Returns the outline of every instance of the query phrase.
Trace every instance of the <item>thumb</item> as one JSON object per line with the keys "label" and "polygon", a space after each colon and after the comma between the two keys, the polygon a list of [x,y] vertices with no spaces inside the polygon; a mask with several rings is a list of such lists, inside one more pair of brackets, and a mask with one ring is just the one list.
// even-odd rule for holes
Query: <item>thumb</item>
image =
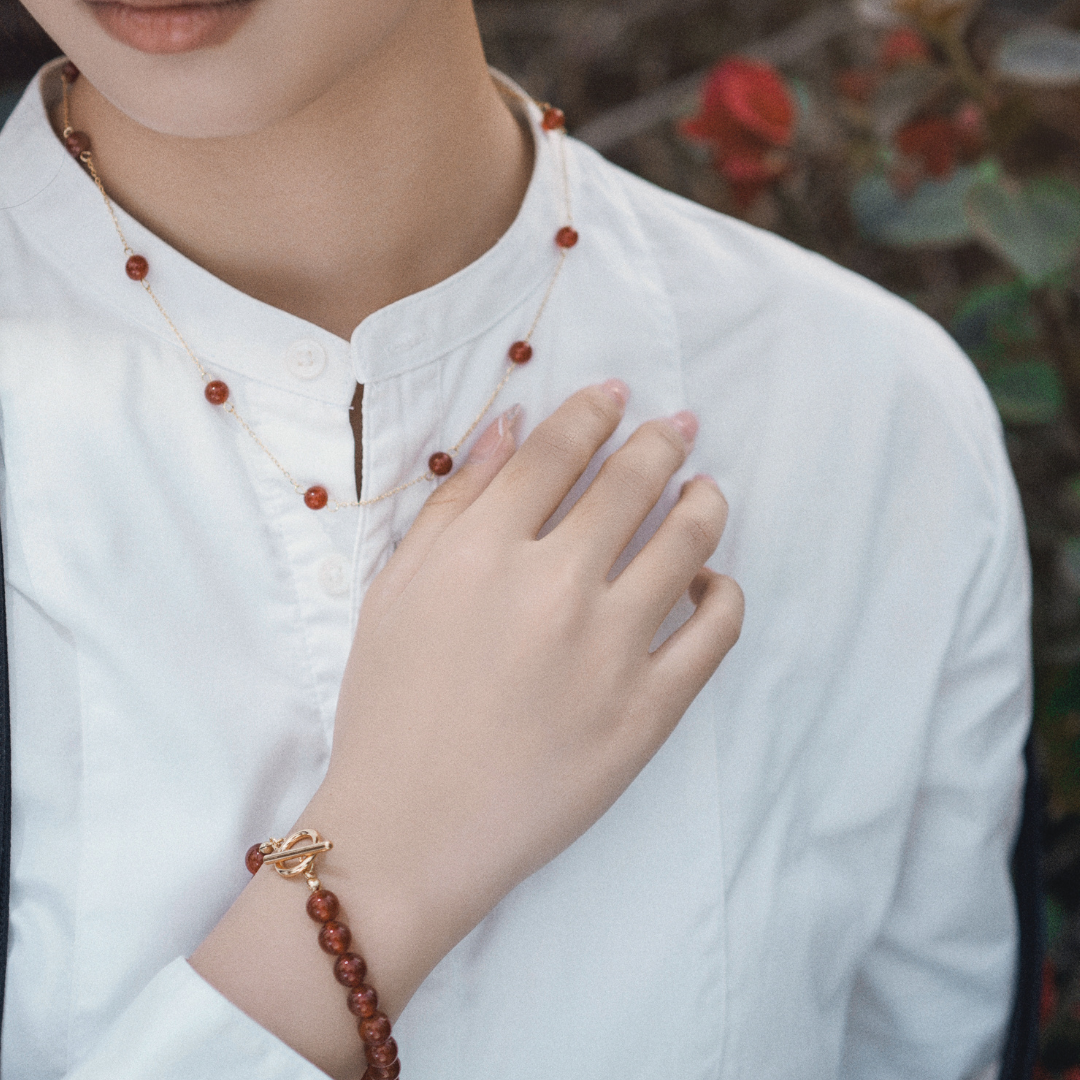
{"label": "thumb", "polygon": [[406,535],[373,585],[381,601],[387,601],[398,595],[412,578],[447,527],[476,500],[512,455],[516,447],[516,430],[522,409],[516,403],[499,416],[483,431],[463,465],[430,495]]}

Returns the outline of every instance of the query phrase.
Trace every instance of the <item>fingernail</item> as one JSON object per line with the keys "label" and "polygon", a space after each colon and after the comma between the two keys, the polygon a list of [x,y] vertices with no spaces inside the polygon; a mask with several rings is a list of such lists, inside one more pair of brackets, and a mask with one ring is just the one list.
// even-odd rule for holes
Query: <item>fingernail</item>
{"label": "fingernail", "polygon": [[618,379],[610,379],[599,385],[601,389],[621,405],[625,407],[630,395],[630,390],[626,383]]}
{"label": "fingernail", "polygon": [[698,473],[691,479],[703,481],[713,486],[716,490],[720,490],[719,485],[715,478],[708,474],[702,473]]}
{"label": "fingernail", "polygon": [[469,460],[479,462],[488,459],[495,451],[508,432],[512,432],[515,424],[521,412],[521,405],[515,404],[508,409],[486,428],[472,449],[469,455]]}
{"label": "fingernail", "polygon": [[520,403],[515,403],[502,413],[498,419],[498,430],[501,438],[508,433],[516,435],[517,426],[523,410]]}
{"label": "fingernail", "polygon": [[699,428],[698,418],[692,413],[686,409],[675,414],[669,418],[670,422],[682,436],[688,446],[692,445]]}

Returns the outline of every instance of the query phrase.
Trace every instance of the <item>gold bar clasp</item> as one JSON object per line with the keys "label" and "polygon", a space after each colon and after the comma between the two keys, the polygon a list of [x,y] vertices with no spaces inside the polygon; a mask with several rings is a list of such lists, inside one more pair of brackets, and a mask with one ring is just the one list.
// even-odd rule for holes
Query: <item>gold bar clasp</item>
{"label": "gold bar clasp", "polygon": [[264,864],[272,864],[275,871],[283,877],[294,877],[302,875],[308,878],[310,883],[317,880],[314,875],[313,868],[316,857],[332,849],[333,842],[323,839],[315,830],[302,830],[284,839],[273,838],[260,846],[258,850]]}

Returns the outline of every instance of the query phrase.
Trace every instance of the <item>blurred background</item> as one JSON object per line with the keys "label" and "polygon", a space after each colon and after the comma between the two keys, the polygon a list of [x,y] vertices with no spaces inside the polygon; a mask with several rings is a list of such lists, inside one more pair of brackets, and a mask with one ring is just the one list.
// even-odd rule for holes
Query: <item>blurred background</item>
{"label": "blurred background", "polygon": [[[1049,958],[1044,972],[1040,1077],[1080,1080],[1080,0],[605,0],[476,0],[490,61],[537,98],[563,108],[570,132],[621,165],[674,192],[773,231],[862,273],[916,304],[948,329],[976,364],[999,407],[1027,518],[1035,587],[1033,630],[1037,674],[1035,729],[1048,818],[1045,846]],[[7,115],[34,71],[58,51],[15,0],[0,0],[0,121]]]}

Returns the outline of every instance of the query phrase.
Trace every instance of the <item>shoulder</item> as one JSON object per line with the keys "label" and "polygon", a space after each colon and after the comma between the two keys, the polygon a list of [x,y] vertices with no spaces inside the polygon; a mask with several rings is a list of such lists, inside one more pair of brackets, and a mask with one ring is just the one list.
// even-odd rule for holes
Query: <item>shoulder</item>
{"label": "shoulder", "polygon": [[703,398],[729,391],[748,379],[767,394],[773,410],[783,410],[795,428],[834,425],[854,433],[866,423],[890,425],[895,431],[919,429],[927,439],[963,443],[980,466],[1000,472],[1003,460],[998,414],[975,367],[940,325],[907,302],[861,276],[780,237],[667,192],[604,160],[591,149],[576,144],[583,184],[594,197],[614,202],[643,240],[674,317],[686,383],[700,389]]}

